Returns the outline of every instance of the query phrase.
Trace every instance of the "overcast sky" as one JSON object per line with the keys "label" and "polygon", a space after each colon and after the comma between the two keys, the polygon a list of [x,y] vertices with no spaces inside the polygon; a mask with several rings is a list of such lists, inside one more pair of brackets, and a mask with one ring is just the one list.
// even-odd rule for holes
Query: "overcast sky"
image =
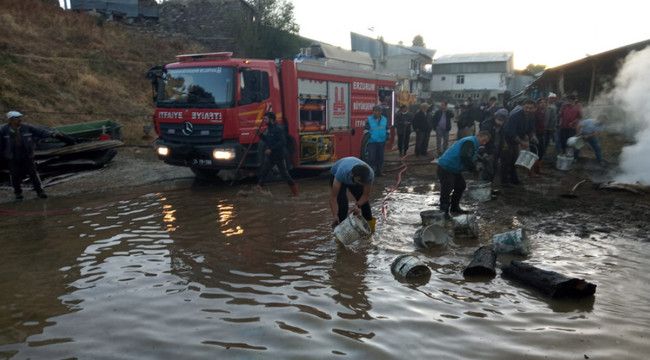
{"label": "overcast sky", "polygon": [[458,53],[510,51],[514,53],[515,67],[521,69],[532,63],[556,66],[582,58],[587,54],[594,54],[636,42],[650,39],[650,3],[644,0],[619,0],[615,1],[593,0],[551,0],[534,2],[523,0],[399,0],[291,0],[295,6],[295,15],[302,36],[350,49],[350,30],[374,38],[381,36],[389,43],[403,41],[405,45],[411,45],[413,37],[419,34],[423,36],[427,48],[438,50],[434,58],[442,55]]}

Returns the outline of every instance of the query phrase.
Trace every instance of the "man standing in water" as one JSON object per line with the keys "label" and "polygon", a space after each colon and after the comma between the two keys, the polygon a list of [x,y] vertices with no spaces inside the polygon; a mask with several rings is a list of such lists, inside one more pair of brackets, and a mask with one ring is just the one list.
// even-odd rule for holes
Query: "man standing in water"
{"label": "man standing in water", "polygon": [[21,182],[28,175],[39,198],[47,198],[41,184],[40,178],[34,162],[34,152],[36,145],[36,141],[42,139],[50,137],[54,137],[62,141],[68,145],[74,144],[74,140],[68,136],[57,132],[53,132],[22,123],[23,114],[17,111],[9,111],[6,115],[8,123],[0,128],[0,151],[8,163],[12,185],[14,189],[15,197],[17,201],[23,200]]}
{"label": "man standing in water", "polygon": [[[375,223],[373,218],[369,202],[369,198],[374,178],[374,172],[368,164],[355,157],[346,157],[337,161],[331,169],[330,190],[329,203],[332,213],[334,219],[332,225],[334,227],[347,218],[348,214],[352,212],[361,214],[368,222],[373,232]],[[352,210],[348,210],[348,191],[356,200],[355,205]]]}
{"label": "man standing in water", "polygon": [[276,125],[276,117],[274,112],[267,112],[264,117],[263,121],[267,122],[267,128],[265,132],[260,134],[260,138],[265,142],[266,148],[264,152],[264,161],[258,179],[257,189],[261,191],[265,178],[273,167],[277,166],[279,173],[285,180],[289,186],[293,196],[298,196],[298,188],[288,172],[286,164],[285,154],[286,144],[286,135],[284,129]]}
{"label": "man standing in water", "polygon": [[440,184],[440,210],[446,214],[464,214],[468,211],[461,209],[459,204],[466,185],[462,172],[467,171],[476,172],[476,164],[479,146],[484,145],[490,141],[491,136],[488,131],[480,131],[478,135],[465,137],[455,142],[438,160],[438,168],[437,173]]}

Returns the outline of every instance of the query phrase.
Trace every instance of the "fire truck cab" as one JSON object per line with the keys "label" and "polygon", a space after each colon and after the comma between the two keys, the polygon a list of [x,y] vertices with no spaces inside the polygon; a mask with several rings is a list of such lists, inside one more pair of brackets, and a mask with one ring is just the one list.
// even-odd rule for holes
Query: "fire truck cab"
{"label": "fire truck cab", "polygon": [[151,69],[148,74],[154,88],[155,111],[153,117],[157,138],[154,148],[159,158],[169,164],[189,167],[199,176],[211,176],[221,172],[243,172],[235,176],[254,173],[262,164],[264,145],[258,135],[264,130],[263,115],[269,111],[275,112],[279,125],[286,129],[288,143],[287,162],[290,168],[327,169],[339,158],[350,156],[364,157],[364,125],[374,106],[379,104],[384,107],[389,126],[393,124],[395,79],[391,76],[378,74],[369,69],[320,58],[293,60],[261,60],[233,58],[231,52],[177,55],[177,62]]}

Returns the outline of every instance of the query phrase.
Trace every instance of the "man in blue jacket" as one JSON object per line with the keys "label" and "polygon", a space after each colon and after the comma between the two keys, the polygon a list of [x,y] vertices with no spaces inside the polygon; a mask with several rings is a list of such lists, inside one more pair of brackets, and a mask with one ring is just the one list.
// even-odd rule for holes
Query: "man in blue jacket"
{"label": "man in blue jacket", "polygon": [[38,140],[50,137],[55,137],[66,143],[67,145],[74,144],[74,140],[63,134],[42,129],[22,122],[23,114],[17,111],[9,111],[6,115],[8,123],[0,128],[0,150],[3,156],[7,161],[9,168],[12,186],[13,186],[16,200],[23,200],[21,182],[28,175],[39,198],[47,198],[42,186],[34,161],[34,151]]}
{"label": "man in blue jacket", "polygon": [[368,159],[368,163],[372,168],[376,176],[382,176],[382,173],[384,161],[384,149],[386,140],[388,137],[388,121],[386,117],[382,115],[382,108],[379,104],[373,107],[373,114],[368,117],[365,128],[368,132],[370,137],[367,145]]}
{"label": "man in blue jacket", "polygon": [[488,131],[480,131],[478,135],[465,137],[455,142],[438,160],[438,167],[437,174],[440,181],[440,210],[445,213],[458,214],[463,214],[468,212],[460,208],[459,204],[466,185],[462,172],[467,171],[476,172],[475,162],[476,162],[479,147],[484,145],[489,142],[491,136]]}
{"label": "man in blue jacket", "polygon": [[[329,203],[333,217],[333,221],[332,226],[334,227],[347,218],[350,212],[361,212],[361,214],[371,225],[371,229],[374,229],[374,223],[369,202],[369,198],[374,178],[374,173],[371,167],[363,161],[355,157],[346,157],[337,161],[331,169],[331,177],[330,181],[331,187],[329,199]],[[356,200],[354,208],[350,211],[348,209],[348,190]]]}

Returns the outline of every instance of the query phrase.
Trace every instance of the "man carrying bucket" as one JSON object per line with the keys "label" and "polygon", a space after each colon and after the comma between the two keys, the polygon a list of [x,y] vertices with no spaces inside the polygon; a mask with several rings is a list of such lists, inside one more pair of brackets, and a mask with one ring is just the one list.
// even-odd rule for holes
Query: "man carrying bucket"
{"label": "man carrying bucket", "polygon": [[[337,161],[331,169],[330,189],[329,203],[334,219],[332,225],[334,227],[347,218],[349,213],[361,214],[368,222],[372,231],[374,231],[375,223],[369,203],[369,198],[374,178],[374,172],[368,164],[361,160],[355,157],[346,157]],[[355,206],[352,210],[348,210],[348,190],[356,200]]]}
{"label": "man carrying bucket", "polygon": [[506,187],[520,184],[515,165],[520,150],[529,150],[529,141],[534,139],[536,105],[534,101],[530,99],[526,99],[523,103],[523,110],[511,114],[508,120],[504,126],[504,134],[506,142],[506,149],[502,153],[501,184]]}
{"label": "man carrying bucket", "polygon": [[466,183],[462,174],[463,171],[469,171],[476,172],[476,166],[477,156],[479,147],[487,144],[490,140],[491,136],[488,131],[480,131],[478,135],[465,137],[455,142],[438,160],[438,168],[437,173],[440,184],[440,211],[446,214],[450,213],[455,215],[467,213],[467,211],[461,209],[459,204],[463,193],[466,187]]}

